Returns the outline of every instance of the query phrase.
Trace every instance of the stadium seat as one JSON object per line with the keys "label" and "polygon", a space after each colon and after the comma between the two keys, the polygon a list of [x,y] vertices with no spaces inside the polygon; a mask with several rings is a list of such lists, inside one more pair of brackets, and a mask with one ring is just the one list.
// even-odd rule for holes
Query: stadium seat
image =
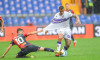
{"label": "stadium seat", "polygon": [[55,16],[51,16],[50,18],[49,16],[49,22],[53,22],[52,21],[54,17]]}
{"label": "stadium seat", "polygon": [[55,8],[51,8],[52,13],[57,13],[59,11]]}
{"label": "stadium seat", "polygon": [[24,20],[24,18],[20,18],[19,21],[19,25],[22,26],[26,26],[26,24]]}
{"label": "stadium seat", "polygon": [[43,17],[44,22],[43,20],[43,24],[44,23],[43,25],[47,25],[51,22],[50,21],[48,17],[49,16],[47,16]]}
{"label": "stadium seat", "polygon": [[61,0],[56,0],[56,4],[61,6]]}
{"label": "stadium seat", "polygon": [[44,8],[39,10],[40,12],[40,14],[45,14],[46,12]]}
{"label": "stadium seat", "polygon": [[45,1],[43,0],[38,0],[39,3],[43,3]]}
{"label": "stadium seat", "polygon": [[45,6],[49,6],[50,5],[49,0],[44,0],[44,4]]}
{"label": "stadium seat", "polygon": [[7,20],[4,16],[2,19],[4,20],[4,26],[7,26]]}
{"label": "stadium seat", "polygon": [[26,2],[27,4],[26,0],[21,0],[21,6],[22,12],[23,14],[27,14],[28,13],[27,8],[26,4],[27,6]]}
{"label": "stadium seat", "polygon": [[33,24],[34,25],[38,25],[37,18],[38,17],[33,17],[32,16],[31,21]]}
{"label": "stadium seat", "polygon": [[16,10],[15,6],[11,6],[10,9],[10,13],[12,14],[16,14],[16,12],[15,8]]}
{"label": "stadium seat", "polygon": [[44,9],[44,5],[45,4],[41,3],[39,5],[39,10]]}
{"label": "stadium seat", "polygon": [[0,14],[2,14],[3,16],[4,12],[5,12],[3,7],[0,7]]}
{"label": "stadium seat", "polygon": [[51,13],[51,11],[50,6],[45,6],[46,13],[52,14]]}
{"label": "stadium seat", "polygon": [[83,15],[78,16],[81,17],[79,18],[86,19],[86,16],[82,14]]}
{"label": "stadium seat", "polygon": [[44,22],[43,18],[39,18],[37,19],[38,25],[43,25],[44,23],[42,22]]}
{"label": "stadium seat", "polygon": [[14,20],[10,17],[6,18],[7,20],[7,26],[13,26],[12,20]]}
{"label": "stadium seat", "polygon": [[93,23],[90,16],[87,16],[86,21],[87,24],[92,24]]}
{"label": "stadium seat", "polygon": [[2,0],[0,0],[0,14],[4,14],[4,11],[3,4]]}
{"label": "stadium seat", "polygon": [[5,9],[4,11],[6,15],[10,14],[10,10],[9,9]]}
{"label": "stadium seat", "polygon": [[19,26],[19,19],[20,18],[17,17],[13,18],[13,26]]}
{"label": "stadium seat", "polygon": [[16,13],[18,14],[22,14],[22,10],[20,9],[16,9]]}
{"label": "stadium seat", "polygon": [[25,17],[25,20],[24,20],[27,26],[30,22],[31,24],[31,18],[29,17]]}
{"label": "stadium seat", "polygon": [[35,14],[39,14],[39,7],[38,6],[34,6],[34,8],[33,9]]}
{"label": "stadium seat", "polygon": [[32,6],[38,6],[38,1],[36,0],[32,0]]}

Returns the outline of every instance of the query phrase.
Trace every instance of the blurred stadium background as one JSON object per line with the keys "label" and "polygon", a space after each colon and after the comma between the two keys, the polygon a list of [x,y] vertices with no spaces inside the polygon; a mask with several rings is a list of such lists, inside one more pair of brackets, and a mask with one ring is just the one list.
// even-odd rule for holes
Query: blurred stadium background
{"label": "blurred stadium background", "polygon": [[[81,23],[85,26],[77,27],[75,27],[72,32],[73,33],[75,38],[93,38],[96,34],[96,37],[100,37],[100,7],[99,9],[100,4],[99,3],[100,1],[98,0],[0,0],[0,16],[3,18],[4,22],[5,30],[3,35],[2,34],[1,32],[1,35],[0,40],[3,41],[7,41],[12,39],[11,37],[13,32],[13,35],[16,35],[16,29],[20,27],[22,27],[25,31],[25,33],[30,32],[31,32],[33,28],[33,30],[38,30],[42,28],[50,23],[52,19],[55,14],[55,13],[59,12],[58,10],[59,6],[63,5],[65,8],[65,4],[67,3],[69,4],[69,8],[73,10],[74,10],[75,14],[79,15],[79,17],[81,21]],[[37,35],[44,35],[43,33],[35,35],[34,36],[38,38],[35,39],[31,37],[27,39],[29,40],[37,40],[41,39],[45,40],[47,38],[49,39],[51,37],[56,39],[58,37],[56,36],[54,38],[53,35],[56,35],[56,32],[54,34],[53,32],[50,34],[47,35],[52,35],[53,36],[48,36],[44,37],[45,36],[40,37],[40,36],[38,37]],[[86,9],[86,11],[82,9],[82,5],[84,1],[85,1]],[[73,24],[75,23],[75,19],[73,17]],[[81,13],[84,12],[86,13]],[[4,36],[5,37],[3,37],[1,36]],[[76,28],[76,30],[74,29]]]}
{"label": "blurred stadium background", "polygon": [[[97,59],[95,60],[100,60],[100,52],[99,54],[100,48],[99,49],[100,43],[100,24],[100,0],[0,0],[0,16],[3,18],[4,22],[4,32],[2,33],[0,32],[0,57],[6,49],[13,37],[17,35],[16,32],[17,28],[21,28],[25,30],[23,31],[26,33],[33,31],[39,30],[44,27],[48,25],[51,21],[55,13],[59,12],[58,8],[62,5],[65,7],[65,4],[68,3],[70,9],[74,10],[74,11],[77,16],[78,14],[81,21],[82,25],[73,27],[72,32],[74,34],[74,38],[80,38],[82,39],[77,39],[79,43],[78,42],[76,48],[72,47],[72,43],[71,46],[71,48],[67,51],[70,52],[67,57],[56,58],[52,56],[54,56],[54,54],[48,55],[48,53],[41,53],[41,52],[37,54],[38,53],[33,53],[38,56],[39,56],[39,59],[36,60],[41,60],[41,58],[42,57],[43,60],[51,60],[53,58],[57,60],[65,59],[72,60],[90,60],[88,59],[92,60]],[[52,31],[54,32],[49,32],[47,36],[44,36],[44,32],[33,35],[28,37],[27,40],[50,40],[48,41],[28,41],[31,42],[33,44],[35,44],[41,46],[48,47],[52,48],[56,50],[56,41],[58,36],[56,31]],[[9,60],[8,57],[9,58],[13,60],[15,59],[11,57],[14,57],[15,55],[19,50],[17,47],[14,47],[14,49],[11,49],[10,54],[9,52],[7,58],[5,58],[5,60]],[[85,1],[86,9],[85,14],[81,12],[82,8],[82,1]],[[73,17],[73,23],[75,23],[75,19]],[[11,52],[14,50],[16,52]],[[7,41],[5,42],[1,42],[2,41]],[[63,43],[62,41],[63,45],[64,45],[64,40]],[[40,55],[38,54],[41,54],[41,56]],[[21,58],[20,60],[22,60]],[[83,11],[84,13],[84,10]],[[97,38],[94,38],[95,37]]]}

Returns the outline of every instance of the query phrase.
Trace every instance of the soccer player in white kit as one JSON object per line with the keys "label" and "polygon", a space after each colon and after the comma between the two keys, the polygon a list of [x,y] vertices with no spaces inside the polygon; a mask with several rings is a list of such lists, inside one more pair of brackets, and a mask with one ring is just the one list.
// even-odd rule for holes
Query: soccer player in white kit
{"label": "soccer player in white kit", "polygon": [[[65,43],[66,43],[62,50],[63,51],[69,50],[68,49],[71,43],[71,31],[69,22],[70,18],[70,17],[74,17],[76,20],[75,24],[80,23],[81,25],[81,23],[78,16],[74,14],[64,11],[64,7],[62,6],[59,7],[59,12],[56,14],[55,15],[51,23],[46,27],[43,29],[47,32],[44,33],[46,33],[50,30],[58,30],[58,36],[57,47],[57,51],[60,52],[61,44],[62,39],[64,38],[65,39]],[[59,53],[57,53],[56,56],[59,56]]]}

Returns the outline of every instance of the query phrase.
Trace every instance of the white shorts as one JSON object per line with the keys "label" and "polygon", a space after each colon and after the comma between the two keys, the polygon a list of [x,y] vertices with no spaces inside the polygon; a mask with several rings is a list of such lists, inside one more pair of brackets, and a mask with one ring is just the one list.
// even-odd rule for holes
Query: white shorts
{"label": "white shorts", "polygon": [[64,38],[71,40],[71,29],[69,28],[62,28],[58,30],[58,33],[62,33],[64,36]]}

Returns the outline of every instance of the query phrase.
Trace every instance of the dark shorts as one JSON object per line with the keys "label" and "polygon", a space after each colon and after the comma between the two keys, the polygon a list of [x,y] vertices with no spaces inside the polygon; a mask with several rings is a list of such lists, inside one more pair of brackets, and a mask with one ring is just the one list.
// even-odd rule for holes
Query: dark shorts
{"label": "dark shorts", "polygon": [[30,45],[28,46],[23,49],[21,49],[20,53],[19,51],[17,55],[19,56],[17,57],[22,57],[27,55],[27,54],[31,52],[35,52],[39,50],[38,49],[41,47],[33,45]]}

